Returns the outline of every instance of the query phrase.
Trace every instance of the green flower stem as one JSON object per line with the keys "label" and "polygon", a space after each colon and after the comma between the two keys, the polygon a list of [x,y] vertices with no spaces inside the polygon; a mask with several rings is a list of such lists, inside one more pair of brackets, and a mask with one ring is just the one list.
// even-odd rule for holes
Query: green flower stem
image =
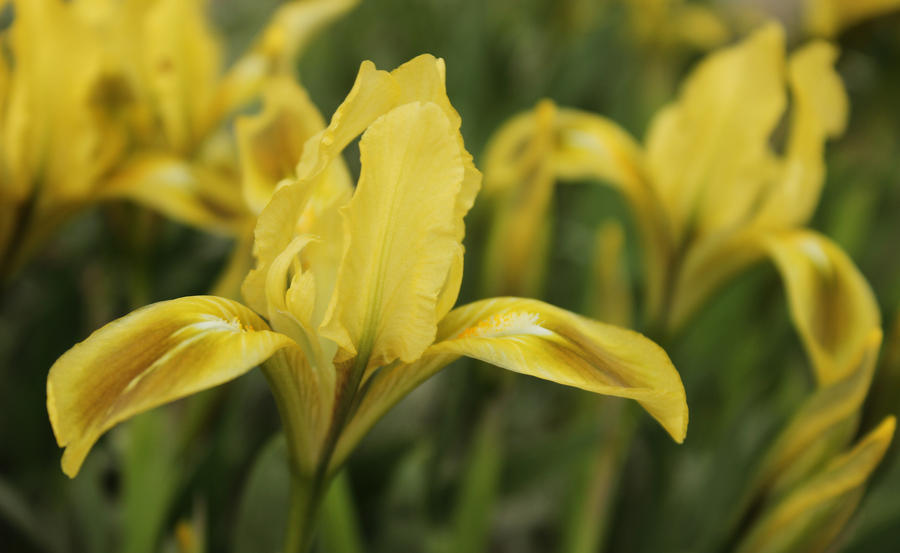
{"label": "green flower stem", "polygon": [[317,516],[320,492],[318,491],[321,486],[316,482],[291,470],[291,489],[290,502],[285,539],[284,553],[302,553],[308,550],[312,544]]}
{"label": "green flower stem", "polygon": [[332,420],[315,469],[311,472],[302,460],[303,449],[308,442],[304,437],[305,430],[302,423],[306,418],[306,407],[299,395],[299,387],[293,370],[282,353],[277,353],[264,365],[263,369],[275,398],[287,442],[291,477],[291,500],[285,539],[284,553],[305,553],[312,546],[319,510],[332,476],[331,459],[341,434],[356,404],[359,387],[368,364],[371,348],[371,341],[363,340],[356,358],[350,366],[338,371],[338,382]]}
{"label": "green flower stem", "polygon": [[360,536],[359,526],[354,509],[346,474],[342,472],[332,479],[305,478],[292,471],[291,484],[291,500],[285,539],[285,553],[303,552],[308,551],[312,544],[320,516],[322,520],[322,538],[328,546],[327,550],[331,553],[360,553],[364,550]]}
{"label": "green flower stem", "polygon": [[289,471],[291,476],[290,489],[290,504],[285,535],[284,553],[301,553],[311,545],[316,512],[319,500],[318,484],[303,461],[304,448],[306,443],[302,421],[306,419],[305,406],[299,396],[300,387],[293,370],[283,352],[278,352],[262,366],[275,400],[284,431],[288,452]]}
{"label": "green flower stem", "polygon": [[326,551],[330,553],[363,553],[365,549],[362,542],[359,524],[346,471],[341,471],[333,479],[323,501],[321,526],[322,542]]}

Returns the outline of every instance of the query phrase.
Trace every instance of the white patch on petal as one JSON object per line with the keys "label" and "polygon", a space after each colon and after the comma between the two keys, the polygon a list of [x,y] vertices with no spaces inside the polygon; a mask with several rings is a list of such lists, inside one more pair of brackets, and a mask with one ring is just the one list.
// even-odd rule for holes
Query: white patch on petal
{"label": "white patch on petal", "polygon": [[178,331],[181,332],[188,330],[198,331],[202,332],[207,331],[221,331],[242,332],[250,330],[242,324],[238,317],[234,316],[229,319],[225,319],[214,315],[207,314],[199,315],[203,320],[188,325]]}
{"label": "white patch on petal", "polygon": [[492,316],[465,330],[459,334],[458,338],[468,338],[472,337],[489,338],[516,336],[551,336],[554,332],[541,326],[540,316],[536,313],[522,312],[506,312]]}
{"label": "white patch on petal", "polygon": [[608,147],[594,135],[590,133],[584,132],[578,129],[567,129],[562,136],[563,140],[576,149],[586,150],[597,156],[604,158],[606,160],[610,160],[612,157]]}
{"label": "white patch on petal", "polygon": [[824,250],[819,242],[808,237],[804,237],[800,244],[801,249],[805,252],[807,256],[819,271],[827,275],[831,275],[833,271],[833,267],[827,254]]}

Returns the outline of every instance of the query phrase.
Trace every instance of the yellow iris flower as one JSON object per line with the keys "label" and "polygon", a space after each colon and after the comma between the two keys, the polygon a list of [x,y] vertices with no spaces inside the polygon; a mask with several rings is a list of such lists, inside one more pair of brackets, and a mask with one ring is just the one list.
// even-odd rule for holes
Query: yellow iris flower
{"label": "yellow iris flower", "polygon": [[223,125],[234,113],[257,98],[271,79],[292,74],[295,57],[316,31],[355,4],[355,0],[298,0],[281,5],[255,45],[223,73],[221,44],[208,25],[203,0],[13,0],[11,26],[0,34],[0,43],[9,54],[0,60],[0,273],[7,275],[23,264],[37,246],[71,214],[99,200],[127,198],[149,206],[179,220],[208,229],[238,235],[252,225],[253,214],[242,201],[234,146]]}
{"label": "yellow iris flower", "polygon": [[[308,520],[325,484],[370,427],[400,398],[459,356],[469,356],[517,372],[639,402],[679,443],[685,436],[689,416],[680,377],[662,349],[636,332],[596,322],[534,300],[504,297],[480,301],[453,309],[462,277],[464,217],[472,205],[482,182],[459,132],[461,121],[445,93],[443,61],[424,54],[390,72],[378,70],[369,62],[363,63],[353,87],[326,127],[305,142],[294,179],[282,182],[258,218],[253,249],[256,265],[242,285],[246,304],[213,296],[183,298],[149,305],[109,324],[63,355],[50,370],[47,386],[49,416],[59,445],[65,448],[62,470],[74,477],[93,444],[110,427],[144,410],[228,381],[261,364],[275,396],[285,429],[296,480],[288,551],[309,539]],[[340,153],[359,136],[361,174],[354,190]],[[247,173],[277,171],[286,160],[245,169]]]}
{"label": "yellow iris flower", "polygon": [[[613,122],[593,114],[541,102],[534,111],[515,116],[491,140],[486,157],[485,189],[494,199],[497,214],[488,255],[488,273],[503,289],[532,290],[536,277],[531,267],[541,262],[548,207],[556,180],[595,179],[614,185],[628,201],[642,235],[644,251],[646,321],[650,327],[676,332],[712,293],[740,271],[766,256],[772,259],[785,284],[791,316],[810,359],[818,386],[773,445],[748,493],[752,501],[772,501],[763,512],[774,518],[761,520],[744,551],[766,550],[755,546],[783,532],[786,518],[799,527],[808,522],[810,493],[817,496],[815,504],[829,504],[843,519],[830,520],[839,527],[853,510],[863,486],[892,438],[893,419],[886,422],[846,456],[824,465],[847,446],[856,434],[861,406],[869,388],[881,339],[880,311],[868,283],[840,248],[823,236],[802,228],[814,211],[824,181],[824,141],[843,132],[848,106],[842,83],[832,66],[838,52],[826,42],[812,42],[786,58],[781,28],[769,24],[739,43],[711,54],[685,79],[678,99],[662,108],[652,121],[643,147]],[[596,274],[602,298],[623,288],[614,270]],[[789,123],[784,146],[775,149],[773,135],[784,117]],[[630,306],[601,311],[613,320],[628,320]],[[600,252],[618,250],[606,229],[601,233]],[[821,487],[799,483],[809,476],[824,479]],[[791,108],[787,115],[787,88],[791,92]],[[831,470],[844,476],[821,476]]]}
{"label": "yellow iris flower", "polygon": [[[768,253],[775,257],[775,244],[795,239],[817,204],[824,176],[823,152],[825,140],[843,131],[848,107],[844,89],[832,66],[838,52],[824,41],[808,44],[785,60],[782,31],[774,25],[765,27],[736,45],[711,54],[685,79],[679,98],[661,109],[651,123],[644,148],[613,122],[593,114],[542,102],[536,110],[515,117],[497,132],[486,153],[486,192],[495,198],[501,211],[495,234],[503,237],[489,256],[503,275],[527,275],[528,256],[516,237],[520,231],[533,233],[524,243],[541,243],[532,237],[546,217],[548,191],[557,180],[596,178],[619,189],[630,204],[644,241],[646,309],[647,324],[677,331],[709,296],[727,280]],[[858,352],[870,329],[881,325],[877,312],[865,311],[856,320],[842,319],[829,323],[859,330],[853,347],[831,353],[840,359],[828,362],[819,351],[813,325],[801,326],[801,333],[816,362],[817,375],[824,383],[840,376]],[[806,232],[797,251],[820,260],[820,270],[826,277],[833,249],[822,236]],[[783,152],[774,151],[771,137],[786,111],[786,83],[792,92],[789,132]],[[520,206],[533,204],[524,220]],[[818,331],[846,336],[837,331]],[[869,293],[867,286],[857,292]]]}

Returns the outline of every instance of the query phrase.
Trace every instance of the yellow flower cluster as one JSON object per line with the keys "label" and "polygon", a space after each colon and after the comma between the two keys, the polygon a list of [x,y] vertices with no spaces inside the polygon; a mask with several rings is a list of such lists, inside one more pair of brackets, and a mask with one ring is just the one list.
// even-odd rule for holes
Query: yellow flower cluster
{"label": "yellow flower cluster", "polygon": [[[461,120],[445,93],[443,61],[424,54],[390,72],[378,70],[369,62],[362,64],[355,84],[328,124],[305,141],[295,175],[279,186],[258,216],[253,251],[256,263],[242,285],[247,305],[216,296],[189,297],[153,304],[105,326],[61,357],[52,367],[47,382],[48,411],[59,445],[66,447],[62,468],[74,477],[94,442],[110,427],[142,411],[228,381],[261,364],[273,390],[287,434],[300,512],[314,509],[328,480],[368,429],[399,399],[459,356],[469,356],[514,371],[601,393],[637,400],[679,443],[686,435],[688,416],[685,394],[679,375],[663,350],[638,333],[593,321],[535,300],[506,297],[484,300],[453,309],[462,279],[464,216],[472,206],[482,181],[459,131]],[[361,174],[354,190],[341,155],[342,150],[360,135]],[[310,534],[306,528],[293,539],[304,544]]]}
{"label": "yellow flower cluster", "polygon": [[[826,237],[803,228],[815,209],[824,179],[824,143],[843,132],[848,106],[842,82],[832,66],[838,52],[829,43],[813,41],[785,58],[781,28],[770,24],[734,46],[712,53],[687,77],[676,100],[662,108],[653,119],[643,148],[617,125],[601,116],[542,102],[532,111],[516,116],[497,132],[487,153],[485,180],[496,213],[488,261],[488,280],[500,289],[534,292],[533,268],[546,265],[539,235],[546,234],[549,203],[557,180],[596,180],[617,188],[629,203],[644,244],[646,318],[650,327],[669,334],[679,330],[720,285],[766,255],[781,273],[793,322],[804,344],[818,385],[772,446],[749,489],[747,502],[765,506],[738,551],[768,551],[792,540],[813,539],[822,548],[831,541],[855,507],[860,491],[890,444],[895,420],[888,418],[857,445],[840,455],[856,434],[862,405],[872,380],[882,336],[880,314],[870,286],[845,253]],[[788,105],[786,86],[791,92],[788,136],[780,152],[774,148],[772,136]],[[623,290],[608,269],[597,277],[606,300]],[[811,537],[800,534],[815,516],[829,516],[833,526]],[[614,226],[601,230],[598,251],[616,252]],[[614,320],[626,321],[631,317],[621,309],[610,312]],[[615,266],[615,257],[597,260]]]}
{"label": "yellow flower cluster", "polygon": [[[462,120],[446,93],[444,60],[425,54],[387,72],[364,61],[348,94],[327,122],[292,75],[296,58],[312,35],[356,4],[353,0],[296,0],[282,4],[253,46],[227,69],[201,0],[11,0],[12,24],[0,32],[0,276],[10,276],[71,215],[92,204],[113,199],[134,200],[180,221],[239,239],[215,295],[185,297],[146,306],[104,326],[60,357],[47,377],[47,409],[67,475],[74,477],[97,440],[112,427],[142,412],[224,383],[260,366],[270,385],[285,429],[292,472],[292,521],[286,551],[308,548],[324,489],[366,433],[400,398],[463,355],[512,371],[605,395],[633,399],[679,444],[687,437],[688,406],[680,375],[659,345],[634,330],[631,295],[619,264],[625,235],[617,223],[597,229],[599,322],[534,299],[546,274],[551,201],[557,181],[596,180],[612,186],[626,198],[643,241],[644,324],[654,336],[674,335],[729,280],[759,260],[771,259],[784,282],[789,311],[815,375],[815,387],[768,450],[743,499],[753,513],[736,551],[823,550],[846,522],[892,439],[895,420],[888,418],[853,445],[882,340],[880,311],[867,281],[839,246],[806,227],[818,203],[825,175],[825,143],[844,133],[848,99],[835,67],[836,47],[817,39],[787,55],[783,30],[773,23],[706,57],[684,81],[676,98],[657,112],[642,144],[608,118],[544,101],[500,127],[485,153],[484,189],[493,214],[484,285],[494,297],[455,307],[463,277],[465,217],[474,204],[483,179],[462,139]],[[710,10],[685,3],[640,1],[656,18],[640,18],[639,35],[675,42],[686,37],[657,35],[654,25],[671,10],[703,49],[727,40],[727,32]],[[826,35],[870,12],[833,1],[817,3],[812,25]],[[355,182],[344,162],[344,150],[358,139],[361,172]]]}
{"label": "yellow flower cluster", "polygon": [[222,46],[208,24],[202,0],[74,0],[13,0],[13,23],[0,34],[5,55],[0,57],[0,273],[7,278],[71,215],[91,204],[112,199],[131,199],[179,220],[210,230],[239,236],[251,227],[256,204],[247,205],[242,197],[240,173],[225,124],[236,113],[273,87],[269,95],[281,95],[280,78],[292,79],[294,60],[313,34],[352,6],[355,0],[298,0],[281,6],[254,46],[225,71],[222,66]]}

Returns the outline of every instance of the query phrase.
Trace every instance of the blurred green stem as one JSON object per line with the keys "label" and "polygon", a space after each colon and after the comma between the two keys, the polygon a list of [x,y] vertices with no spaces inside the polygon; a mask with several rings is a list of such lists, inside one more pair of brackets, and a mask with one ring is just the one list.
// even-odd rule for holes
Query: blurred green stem
{"label": "blurred green stem", "polygon": [[122,467],[122,486],[123,542],[121,550],[126,553],[149,553],[155,550],[169,509],[184,476],[178,465],[175,441],[171,439],[171,413],[166,410],[154,410],[143,414],[121,429],[120,435],[124,440],[124,453]]}
{"label": "blurred green stem", "polygon": [[489,539],[491,515],[496,498],[499,479],[503,463],[502,432],[502,422],[501,409],[498,401],[494,401],[484,409],[475,432],[474,442],[455,507],[451,551],[455,551],[475,553],[486,550]]}
{"label": "blurred green stem", "polygon": [[348,477],[346,471],[341,471],[333,480],[326,494],[322,507],[322,541],[328,553],[363,553],[364,549]]}
{"label": "blurred green stem", "polygon": [[[61,226],[76,209],[70,208],[60,208],[44,213],[37,217],[36,210],[37,198],[33,195],[10,216],[11,220],[8,228],[12,230],[7,234],[5,243],[0,243],[0,286],[7,286],[17,274]],[[36,188],[40,189],[42,185],[39,182]]]}
{"label": "blurred green stem", "polygon": [[341,472],[331,481],[306,477],[291,471],[291,499],[286,532],[284,553],[305,553],[311,547],[319,518],[322,517],[322,539],[329,553],[361,553],[363,548],[348,481],[345,473]]}
{"label": "blurred green stem", "polygon": [[154,230],[158,222],[156,214],[146,209],[138,208],[133,215],[133,224],[129,226],[131,231],[125,255],[127,259],[127,269],[129,273],[129,298],[131,311],[149,304],[151,299],[150,270],[150,254],[155,234]]}
{"label": "blurred green stem", "polygon": [[284,553],[303,553],[310,548],[313,538],[320,493],[317,489],[321,486],[312,479],[296,473],[292,468],[291,475],[291,497],[285,539]]}
{"label": "blurred green stem", "polygon": [[[616,398],[598,398],[585,393],[579,395],[579,413],[576,424],[591,429],[587,432],[591,437],[591,447],[585,448],[574,464],[573,476],[565,513],[560,553],[594,553],[605,550],[605,543],[617,492],[622,467],[627,457],[635,425],[626,417],[624,400]],[[598,425],[602,426],[602,431],[597,432]]]}

